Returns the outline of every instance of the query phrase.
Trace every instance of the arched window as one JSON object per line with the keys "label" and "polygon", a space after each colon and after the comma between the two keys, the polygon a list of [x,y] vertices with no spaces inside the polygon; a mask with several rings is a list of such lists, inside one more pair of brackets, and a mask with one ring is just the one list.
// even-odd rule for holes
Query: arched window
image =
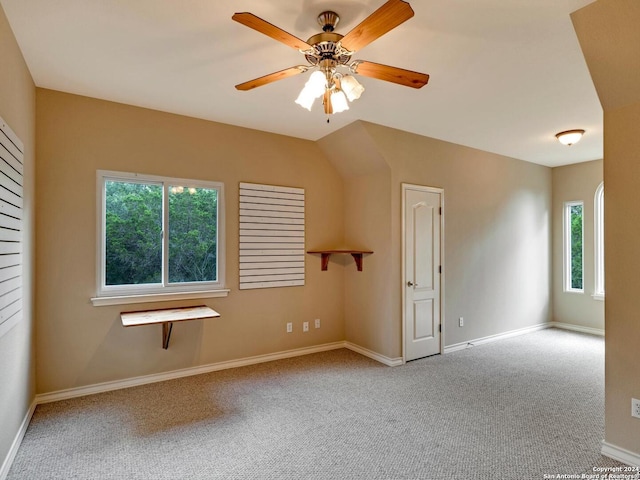
{"label": "arched window", "polygon": [[594,199],[594,213],[595,237],[594,241],[595,259],[595,290],[593,296],[594,299],[604,300],[604,216],[604,184],[603,182],[597,187]]}

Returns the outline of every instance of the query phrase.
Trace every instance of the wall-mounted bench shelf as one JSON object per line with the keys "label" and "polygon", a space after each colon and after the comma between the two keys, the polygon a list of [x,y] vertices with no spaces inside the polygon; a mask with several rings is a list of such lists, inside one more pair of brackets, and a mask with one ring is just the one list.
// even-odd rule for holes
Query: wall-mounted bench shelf
{"label": "wall-mounted bench shelf", "polygon": [[373,251],[366,250],[344,249],[329,249],[325,250],[311,250],[306,252],[309,254],[321,254],[321,270],[325,272],[328,268],[329,259],[332,254],[351,254],[355,260],[358,271],[362,271],[363,267],[362,261],[364,254],[373,254]]}
{"label": "wall-mounted bench shelf", "polygon": [[162,324],[162,343],[163,349],[167,349],[169,344],[172,328],[174,322],[203,319],[214,318],[220,317],[220,314],[207,306],[201,305],[201,306],[153,310],[133,312],[121,312],[121,320],[124,327],[147,325],[158,324]]}

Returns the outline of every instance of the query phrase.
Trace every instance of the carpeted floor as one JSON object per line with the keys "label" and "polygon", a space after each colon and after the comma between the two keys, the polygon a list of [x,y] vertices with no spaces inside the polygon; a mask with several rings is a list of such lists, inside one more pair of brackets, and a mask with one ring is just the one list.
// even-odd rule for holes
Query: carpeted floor
{"label": "carpeted floor", "polygon": [[622,465],[599,454],[604,431],[604,340],[598,337],[549,329],[389,368],[345,349],[148,385],[38,406],[7,479],[11,480],[94,479],[414,479],[544,479],[546,475],[593,473],[593,467]]}

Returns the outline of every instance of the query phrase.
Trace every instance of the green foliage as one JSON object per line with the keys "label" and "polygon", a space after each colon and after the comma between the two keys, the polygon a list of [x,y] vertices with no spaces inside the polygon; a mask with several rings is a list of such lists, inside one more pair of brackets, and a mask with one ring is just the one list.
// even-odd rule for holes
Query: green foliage
{"label": "green foliage", "polygon": [[[121,285],[162,283],[162,209],[163,187],[159,184],[135,183],[120,181],[106,181],[106,285]],[[217,280],[217,191],[213,189],[176,187],[169,194],[169,283],[212,281]]]}
{"label": "green foliage", "polygon": [[583,205],[572,205],[571,207],[571,288],[578,289],[583,289],[583,248],[582,244],[583,240]]}
{"label": "green foliage", "polygon": [[157,185],[108,181],[106,185],[106,285],[161,283],[162,255],[162,187]]}
{"label": "green foliage", "polygon": [[169,283],[204,281],[215,281],[217,277],[217,264],[216,260],[217,244],[217,191],[203,188],[187,189],[174,193],[170,186],[169,203]]}

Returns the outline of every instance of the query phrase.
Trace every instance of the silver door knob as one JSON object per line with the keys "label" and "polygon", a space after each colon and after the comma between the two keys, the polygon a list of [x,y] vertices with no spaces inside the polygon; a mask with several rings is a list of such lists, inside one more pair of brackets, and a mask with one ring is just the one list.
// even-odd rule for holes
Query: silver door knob
{"label": "silver door knob", "polygon": [[408,280],[407,284],[409,287],[418,286],[417,282],[415,285],[413,282],[409,281]]}

